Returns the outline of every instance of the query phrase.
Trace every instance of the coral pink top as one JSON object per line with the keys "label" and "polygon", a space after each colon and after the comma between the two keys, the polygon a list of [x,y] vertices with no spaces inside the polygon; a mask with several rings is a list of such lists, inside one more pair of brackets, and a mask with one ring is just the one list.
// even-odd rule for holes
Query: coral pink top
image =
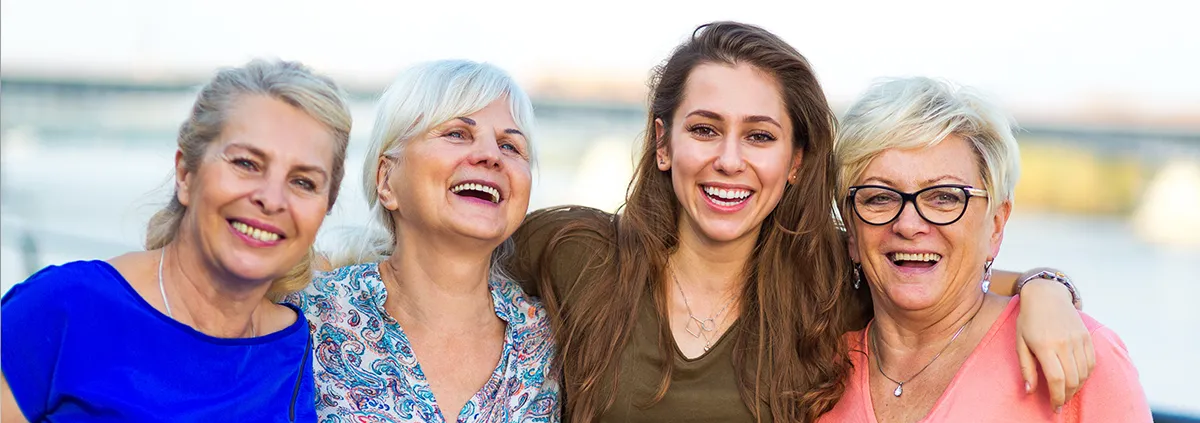
{"label": "coral pink top", "polygon": [[[1020,298],[1014,297],[964,363],[922,422],[1152,422],[1151,413],[1136,370],[1123,343],[1115,333],[1085,314],[1081,315],[1092,336],[1096,358],[1095,368],[1076,395],[1062,407],[1061,414],[1054,414],[1044,378],[1035,393],[1025,394],[1016,347],[1016,326]],[[820,418],[820,422],[877,422],[869,390],[869,377],[877,377],[873,367],[868,366],[868,349],[863,330],[847,334],[851,347],[851,358],[854,369],[848,381],[846,392],[834,408]]]}

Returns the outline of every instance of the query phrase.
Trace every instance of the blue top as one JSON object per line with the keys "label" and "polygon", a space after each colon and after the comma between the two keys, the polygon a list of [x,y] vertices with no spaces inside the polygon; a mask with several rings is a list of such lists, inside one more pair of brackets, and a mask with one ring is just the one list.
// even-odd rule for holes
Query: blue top
{"label": "blue top", "polygon": [[316,422],[308,322],[299,310],[296,322],[284,330],[255,338],[229,339],[208,336],[161,313],[144,300],[112,266],[102,261],[83,261],[47,267],[11,289],[0,301],[0,367],[22,412],[32,422],[286,422]]}

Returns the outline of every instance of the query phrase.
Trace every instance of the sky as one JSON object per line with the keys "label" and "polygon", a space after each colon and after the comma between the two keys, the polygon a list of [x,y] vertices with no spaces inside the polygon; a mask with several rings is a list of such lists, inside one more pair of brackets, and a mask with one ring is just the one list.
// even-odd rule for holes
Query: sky
{"label": "sky", "polygon": [[240,64],[257,55],[302,61],[348,84],[382,85],[409,63],[451,57],[493,62],[526,82],[553,75],[570,80],[605,79],[639,81],[700,23],[715,20],[736,20],[756,24],[780,35],[809,59],[832,101],[848,101],[878,77],[913,75],[942,77],[990,91],[1004,103],[1028,109],[1080,109],[1114,107],[1158,113],[1200,114],[1200,27],[1192,22],[1200,13],[1200,0],[1085,1],[1007,0],[1002,2],[920,1],[605,1],[586,2],[224,0],[3,0],[0,9],[0,68],[9,73],[32,70],[65,73],[98,72],[136,78],[183,72],[208,74],[214,67]]}

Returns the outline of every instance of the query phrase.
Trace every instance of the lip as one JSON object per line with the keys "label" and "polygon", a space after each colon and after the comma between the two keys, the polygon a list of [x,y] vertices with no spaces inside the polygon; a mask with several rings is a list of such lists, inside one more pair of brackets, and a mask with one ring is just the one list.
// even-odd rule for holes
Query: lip
{"label": "lip", "polygon": [[[264,248],[278,245],[288,237],[279,229],[264,222],[258,221],[252,219],[236,218],[227,219],[227,228],[237,237],[250,246]],[[239,222],[257,229],[268,231],[279,235],[279,239],[269,242],[256,239],[245,234],[233,227],[233,222]]]}
{"label": "lip", "polygon": [[733,184],[718,182],[700,182],[699,184],[701,187],[706,186],[724,189],[738,189],[750,191],[752,195],[757,191],[750,186],[738,184]]}
{"label": "lip", "polygon": [[[712,210],[719,213],[735,213],[747,207],[753,197],[756,193],[756,191],[744,185],[739,185],[719,183],[701,183],[697,185],[697,190],[699,194],[704,200],[705,204]],[[751,194],[742,201],[732,206],[728,206],[715,203],[713,199],[703,190],[705,186],[722,189],[738,189],[750,191]]]}
{"label": "lip", "polygon": [[[481,203],[492,205],[498,205],[506,201],[507,197],[505,191],[497,183],[485,180],[477,179],[466,179],[451,183],[447,189],[447,192],[454,187],[464,184],[476,184],[486,186],[496,190],[500,199],[495,203],[475,198],[455,195],[457,197],[461,197],[468,200],[475,200]],[[451,191],[452,194],[455,194]]]}

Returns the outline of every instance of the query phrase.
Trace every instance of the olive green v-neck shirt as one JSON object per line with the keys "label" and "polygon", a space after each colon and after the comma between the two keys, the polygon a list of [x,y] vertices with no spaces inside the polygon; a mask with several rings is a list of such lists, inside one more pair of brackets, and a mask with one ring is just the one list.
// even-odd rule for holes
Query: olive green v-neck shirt
{"label": "olive green v-neck shirt", "polygon": [[[670,357],[663,357],[659,345],[658,330],[662,317],[658,315],[651,302],[644,301],[639,309],[635,326],[621,358],[615,402],[601,417],[600,422],[640,423],[645,422],[755,422],[754,417],[741,398],[732,361],[733,333],[743,327],[736,321],[709,352],[694,359],[686,359],[672,341]],[[546,263],[540,263],[541,254],[552,236],[568,222],[584,219],[610,223],[607,227],[614,228],[612,215],[595,209],[573,207],[535,212],[529,216],[514,236],[518,250],[506,269],[532,294],[537,295],[534,281],[541,266],[549,266],[556,297],[561,302],[571,302],[573,284],[587,271],[588,261],[607,248],[614,248],[611,242],[589,242],[582,239],[561,244]],[[663,399],[649,407],[645,406],[655,395],[661,377],[660,368],[662,361],[670,359],[675,363],[668,391]],[[763,422],[771,422],[769,409],[764,404],[759,407]],[[614,240],[615,232],[597,234],[603,239]]]}

